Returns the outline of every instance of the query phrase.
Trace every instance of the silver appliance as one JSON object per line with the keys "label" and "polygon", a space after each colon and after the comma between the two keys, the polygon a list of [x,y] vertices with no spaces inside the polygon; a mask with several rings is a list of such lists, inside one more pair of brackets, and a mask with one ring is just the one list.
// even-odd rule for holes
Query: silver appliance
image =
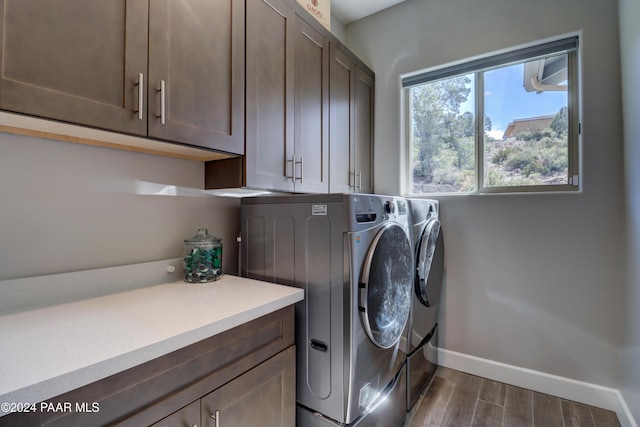
{"label": "silver appliance", "polygon": [[407,380],[407,412],[412,408],[431,379],[437,367],[438,322],[438,310],[440,302],[440,296],[444,278],[444,243],[443,234],[439,218],[439,202],[435,200],[415,199],[407,199],[409,206],[411,225],[411,235],[413,243],[415,272],[413,289],[411,314],[406,328]]}
{"label": "silver appliance", "polygon": [[297,385],[297,426],[369,426],[388,427],[402,425],[406,414],[406,379],[404,367],[406,356],[400,342],[410,311],[413,276],[413,252],[410,240],[409,212],[405,199],[385,196],[354,194],[268,196],[243,199],[241,203],[242,257],[242,274],[247,277],[300,287],[305,290],[305,298],[296,307]]}

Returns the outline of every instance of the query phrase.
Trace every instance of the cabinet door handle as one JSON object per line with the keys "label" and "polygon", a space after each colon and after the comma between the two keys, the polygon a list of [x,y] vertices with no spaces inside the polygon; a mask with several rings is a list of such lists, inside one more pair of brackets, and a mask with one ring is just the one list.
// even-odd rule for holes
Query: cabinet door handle
{"label": "cabinet door handle", "polygon": [[138,113],[138,118],[139,120],[143,120],[143,108],[144,86],[144,77],[143,73],[139,73],[138,76],[138,81],[133,85],[138,86],[138,109],[133,111]]}
{"label": "cabinet door handle", "polygon": [[[295,182],[295,163],[296,165],[295,159],[295,155],[292,155],[291,159],[287,160],[286,159],[286,164],[292,163],[291,164],[291,175],[286,175],[285,174],[286,179],[293,179],[291,180]],[[286,174],[286,170],[285,173]]]}
{"label": "cabinet door handle", "polygon": [[[303,159],[301,156],[299,162],[295,162],[295,164],[299,164],[300,166],[300,173],[299,178],[295,178],[301,183],[303,182]],[[295,169],[294,171],[294,177],[295,175]]]}
{"label": "cabinet door handle", "polygon": [[358,176],[358,183],[356,192],[357,191],[362,191],[362,172],[361,170],[357,172]]}
{"label": "cabinet door handle", "polygon": [[160,88],[156,90],[156,91],[160,93],[160,115],[156,115],[156,117],[161,119],[160,120],[161,124],[164,125],[166,124],[166,109],[165,111],[166,105],[166,97],[165,92],[166,94],[165,85],[165,81],[161,79],[160,84]]}
{"label": "cabinet door handle", "polygon": [[215,422],[215,427],[219,427],[219,422],[220,418],[219,414],[219,410],[216,410],[214,414],[210,414],[210,418]]}
{"label": "cabinet door handle", "polygon": [[[357,185],[356,176],[356,172],[350,172],[349,175],[349,188],[353,188],[354,191],[357,191]],[[351,178],[353,175],[353,185],[351,185]]]}

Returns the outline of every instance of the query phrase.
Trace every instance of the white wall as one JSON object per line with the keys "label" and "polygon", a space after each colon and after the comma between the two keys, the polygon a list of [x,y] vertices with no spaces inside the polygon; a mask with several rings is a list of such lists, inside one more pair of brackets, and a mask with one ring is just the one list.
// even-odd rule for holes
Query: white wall
{"label": "white wall", "polygon": [[627,204],[628,222],[628,280],[625,296],[625,303],[627,310],[625,334],[622,357],[622,393],[635,419],[640,421],[640,167],[640,112],[640,29],[638,25],[640,18],[640,0],[620,0],[620,19],[623,93],[626,173],[628,200]]}
{"label": "white wall", "polygon": [[339,40],[344,43],[346,39],[346,30],[344,24],[333,14],[331,14],[331,33]]}
{"label": "white wall", "polygon": [[[202,163],[150,155],[0,133],[0,280],[182,257],[183,240],[196,234],[199,227],[208,228],[210,234],[223,238],[223,270],[236,273],[237,265],[235,236],[239,233],[239,200],[202,196],[190,189],[203,187],[204,168]],[[180,187],[176,191],[193,195],[177,196],[155,195],[158,191],[172,192],[172,185]]]}
{"label": "white wall", "polygon": [[616,3],[609,0],[541,0],[533,2],[524,0],[410,0],[347,26],[347,45],[376,71],[375,192],[400,194],[400,75],[571,32],[583,31],[582,43],[583,85],[583,194],[441,197],[442,219],[445,234],[447,275],[443,301],[441,347],[470,355],[618,389],[620,373],[619,358],[622,335],[624,267],[624,207],[620,85],[618,13]]}

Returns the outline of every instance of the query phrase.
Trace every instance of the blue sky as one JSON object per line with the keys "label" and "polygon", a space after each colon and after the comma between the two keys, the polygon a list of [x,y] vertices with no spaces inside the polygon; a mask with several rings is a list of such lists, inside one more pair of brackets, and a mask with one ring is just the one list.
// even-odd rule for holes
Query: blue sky
{"label": "blue sky", "polygon": [[[523,85],[523,64],[517,64],[512,66],[492,70],[485,73],[485,115],[489,116],[492,122],[492,136],[501,138],[504,131],[509,123],[515,119],[535,117],[556,114],[562,106],[567,106],[567,92],[558,92],[550,91],[539,94],[532,92],[526,92]],[[461,107],[461,112],[468,111],[473,111],[473,97],[471,94],[469,98]]]}

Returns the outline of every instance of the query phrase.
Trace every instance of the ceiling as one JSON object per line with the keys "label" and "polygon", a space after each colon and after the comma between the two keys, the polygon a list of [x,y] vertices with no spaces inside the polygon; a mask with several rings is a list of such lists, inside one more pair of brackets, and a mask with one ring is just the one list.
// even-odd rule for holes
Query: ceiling
{"label": "ceiling", "polygon": [[357,20],[404,1],[405,0],[331,0],[331,13],[345,25]]}

